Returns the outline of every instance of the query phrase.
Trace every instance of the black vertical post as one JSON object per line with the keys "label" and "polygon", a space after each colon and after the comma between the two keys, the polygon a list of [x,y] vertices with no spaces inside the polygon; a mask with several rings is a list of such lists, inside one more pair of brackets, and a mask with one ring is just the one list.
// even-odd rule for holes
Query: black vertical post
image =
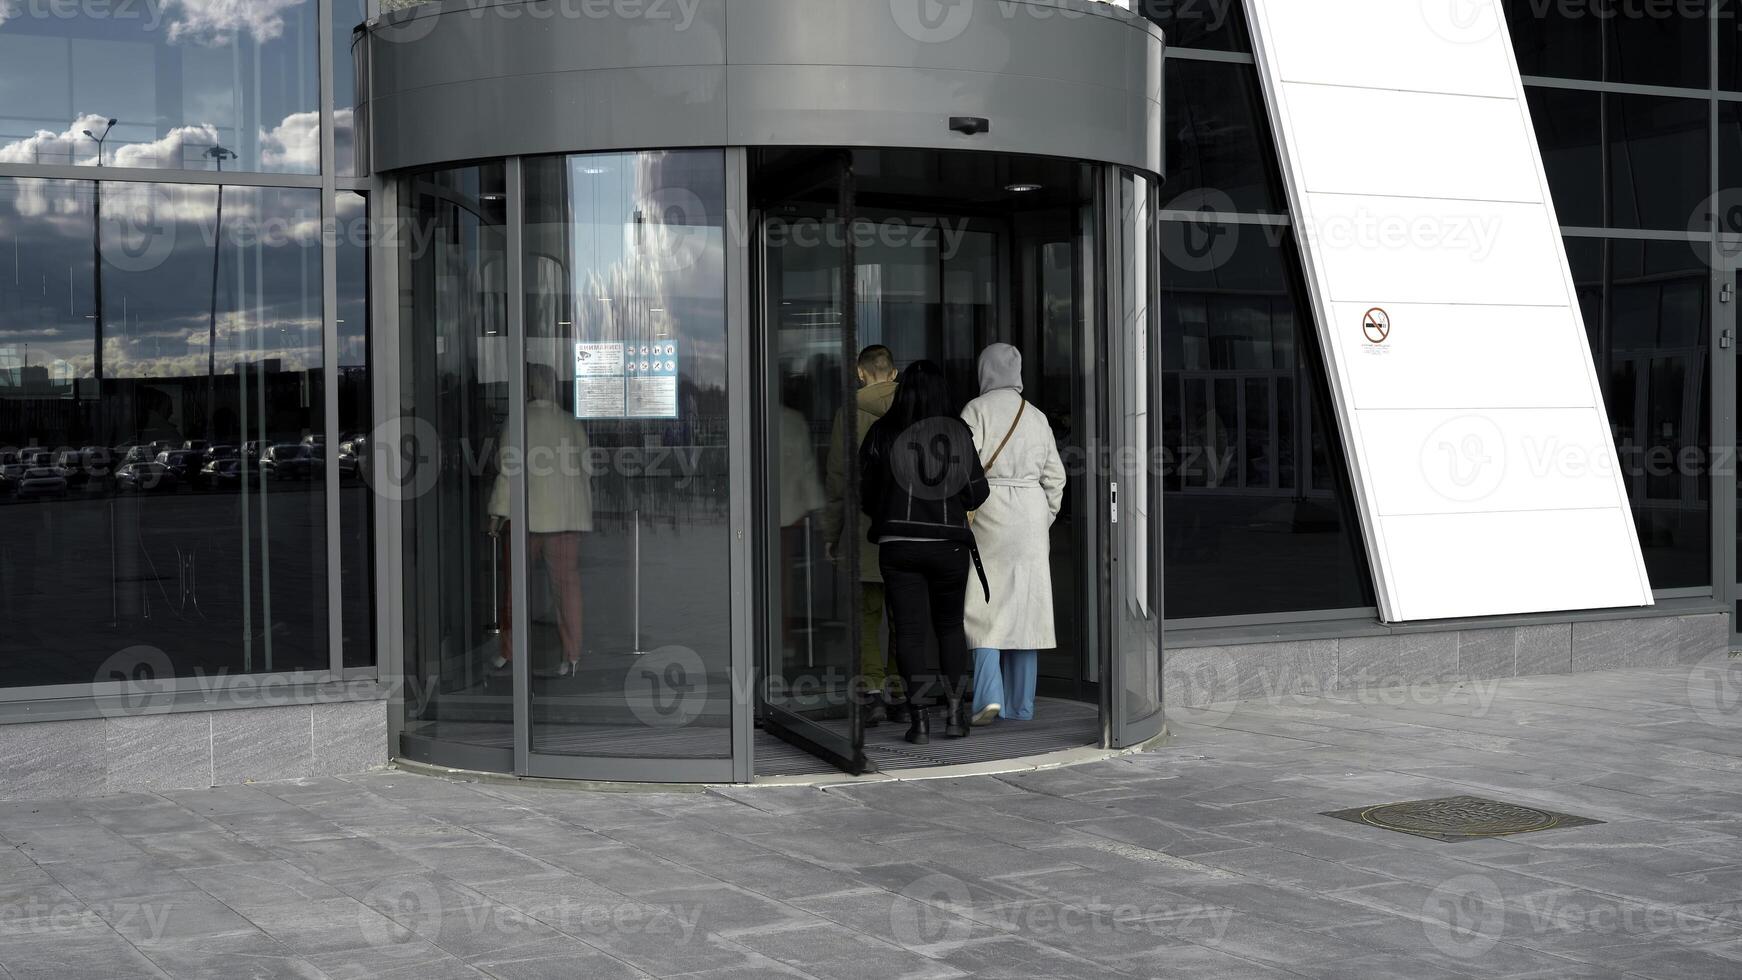
{"label": "black vertical post", "polygon": [[847,527],[855,530],[847,534],[848,542],[843,560],[847,572],[848,668],[848,721],[855,772],[865,772],[863,711],[862,626],[863,585],[860,562],[861,543],[858,539],[860,496],[857,445],[851,443],[858,424],[856,374],[852,368],[858,355],[856,257],[853,232],[855,187],[851,151],[844,151],[839,166],[838,210],[843,234],[842,254],[841,321],[842,366],[840,376],[843,394],[840,411],[842,438],[850,443],[843,447],[844,469],[847,492],[844,502]]}

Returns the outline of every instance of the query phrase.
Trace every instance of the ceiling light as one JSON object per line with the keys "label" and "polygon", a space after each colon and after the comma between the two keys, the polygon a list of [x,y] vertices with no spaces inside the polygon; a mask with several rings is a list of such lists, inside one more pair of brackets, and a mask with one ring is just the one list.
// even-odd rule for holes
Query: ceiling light
{"label": "ceiling light", "polygon": [[1015,193],[1027,193],[1037,191],[1042,189],[1042,185],[1033,183],[1014,183],[1005,188],[1007,191]]}

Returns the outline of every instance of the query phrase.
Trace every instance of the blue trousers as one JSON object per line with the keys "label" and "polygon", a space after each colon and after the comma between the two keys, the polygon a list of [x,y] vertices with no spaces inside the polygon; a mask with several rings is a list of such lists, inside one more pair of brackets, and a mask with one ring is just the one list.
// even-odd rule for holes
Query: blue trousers
{"label": "blue trousers", "polygon": [[973,708],[976,713],[990,703],[1001,705],[1000,717],[1017,721],[1032,720],[1033,716],[1038,657],[1035,650],[1000,650],[989,648],[975,648],[974,653],[974,691]]}

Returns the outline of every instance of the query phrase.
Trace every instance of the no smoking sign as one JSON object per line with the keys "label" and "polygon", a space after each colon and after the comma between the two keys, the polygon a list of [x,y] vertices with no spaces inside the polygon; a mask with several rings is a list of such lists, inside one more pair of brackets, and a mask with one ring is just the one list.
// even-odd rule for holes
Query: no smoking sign
{"label": "no smoking sign", "polygon": [[1387,312],[1380,308],[1372,308],[1362,315],[1362,330],[1365,338],[1370,344],[1377,345],[1385,343],[1391,333],[1391,321]]}

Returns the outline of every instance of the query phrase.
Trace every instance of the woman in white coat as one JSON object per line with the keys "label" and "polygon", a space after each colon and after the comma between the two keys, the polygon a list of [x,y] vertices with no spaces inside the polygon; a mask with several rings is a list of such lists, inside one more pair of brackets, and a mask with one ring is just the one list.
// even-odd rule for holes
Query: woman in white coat
{"label": "woman in white coat", "polygon": [[974,724],[983,724],[1001,714],[1011,720],[1030,720],[1033,716],[1038,650],[1056,647],[1050,567],[1050,528],[1063,503],[1066,474],[1048,418],[1023,398],[1021,353],[1013,346],[1000,343],[987,346],[979,359],[980,396],[968,404],[962,414],[973,435],[990,484],[990,499],[974,514],[973,528],[990,586],[990,601],[978,589],[969,589],[965,609],[966,632],[974,654]]}

